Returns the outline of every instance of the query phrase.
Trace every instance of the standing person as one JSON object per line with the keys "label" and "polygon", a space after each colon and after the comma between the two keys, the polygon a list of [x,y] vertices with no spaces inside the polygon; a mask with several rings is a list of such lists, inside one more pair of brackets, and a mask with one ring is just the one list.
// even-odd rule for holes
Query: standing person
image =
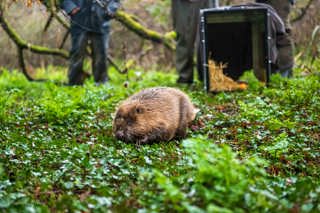
{"label": "standing person", "polygon": [[64,0],[62,4],[63,9],[71,18],[71,35],[72,45],[70,53],[70,63],[68,76],[69,80],[69,85],[81,85],[85,79],[85,73],[82,68],[86,52],[86,48],[89,42],[92,50],[92,65],[94,80],[98,85],[108,81],[107,66],[107,55],[110,25],[110,20],[115,14],[119,6],[119,0]]}
{"label": "standing person", "polygon": [[195,43],[197,35],[199,22],[199,15],[200,9],[205,8],[209,6],[209,0],[172,0],[172,11],[173,27],[177,34],[176,59],[176,69],[178,73],[179,77],[176,83],[192,84],[193,82],[194,55],[195,51]]}
{"label": "standing person", "polygon": [[256,2],[261,3],[265,3],[271,5],[277,12],[283,21],[285,25],[286,31],[286,33],[282,35],[277,35],[277,44],[278,52],[277,67],[274,68],[276,72],[280,72],[280,74],[284,77],[291,77],[292,75],[292,70],[294,65],[293,48],[293,42],[291,34],[291,26],[289,20],[289,16],[291,9],[292,5],[294,4],[294,0],[256,0]]}

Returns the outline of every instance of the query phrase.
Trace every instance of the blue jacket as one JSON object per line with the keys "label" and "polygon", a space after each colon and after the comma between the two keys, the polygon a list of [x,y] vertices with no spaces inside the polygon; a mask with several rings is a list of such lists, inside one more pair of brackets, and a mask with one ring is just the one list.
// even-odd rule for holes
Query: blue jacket
{"label": "blue jacket", "polygon": [[87,31],[99,33],[105,33],[109,31],[109,27],[110,25],[109,21],[111,18],[111,16],[115,14],[119,6],[119,0],[64,0],[62,3],[62,9],[70,15],[71,11],[79,6],[80,11],[75,14],[71,16],[71,33],[80,33],[84,31]]}

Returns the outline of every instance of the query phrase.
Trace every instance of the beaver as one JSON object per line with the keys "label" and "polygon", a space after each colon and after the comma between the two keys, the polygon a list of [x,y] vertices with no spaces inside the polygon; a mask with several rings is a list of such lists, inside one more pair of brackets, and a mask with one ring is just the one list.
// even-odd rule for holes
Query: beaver
{"label": "beaver", "polygon": [[191,102],[187,95],[175,88],[163,87],[155,87],[142,90],[138,93],[133,95],[120,104],[115,114],[115,117],[113,123],[113,135],[119,140],[127,142],[134,142],[138,144],[144,144],[153,142],[168,141],[174,138],[180,139],[185,137],[187,133],[187,127],[195,118],[197,111],[198,111]]}

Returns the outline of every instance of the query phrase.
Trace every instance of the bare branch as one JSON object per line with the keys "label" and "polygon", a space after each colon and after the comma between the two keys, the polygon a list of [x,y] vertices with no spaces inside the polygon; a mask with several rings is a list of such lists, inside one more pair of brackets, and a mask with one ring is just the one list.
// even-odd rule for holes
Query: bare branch
{"label": "bare branch", "polygon": [[70,35],[70,31],[68,30],[65,34],[61,43],[59,47],[59,49],[62,49],[64,45],[67,40],[68,36]]}
{"label": "bare branch", "polygon": [[47,31],[49,27],[52,22],[53,18],[53,14],[51,13],[45,25],[43,32],[46,32]]}
{"label": "bare branch", "polygon": [[65,29],[69,29],[70,28],[70,24],[68,23],[64,20],[58,15],[57,5],[55,0],[50,0],[50,2],[48,6],[46,6],[49,10],[53,16]]}
{"label": "bare branch", "polygon": [[67,51],[55,48],[48,48],[43,46],[35,45],[29,43],[21,38],[16,31],[12,28],[4,17],[3,15],[3,11],[0,7],[0,14],[1,12],[0,21],[2,27],[9,36],[11,40],[13,40],[16,45],[20,48],[23,49],[27,49],[31,51],[32,52],[40,54],[46,54],[59,56],[67,59],[69,56],[68,52]]}
{"label": "bare branch", "polygon": [[[125,26],[127,28],[135,33],[144,39],[146,39],[157,43],[161,43],[165,45],[168,49],[173,50],[175,49],[175,44],[174,40],[175,38],[175,34],[174,32],[170,32],[165,34],[161,34],[158,32],[149,29],[141,25],[135,17],[123,11],[119,10],[116,14],[115,19]],[[52,14],[58,21],[61,24],[67,29],[71,28],[69,24],[62,19],[58,14],[58,12],[57,5],[55,0],[51,0],[48,2],[51,2],[47,6],[48,9]]]}
{"label": "bare branch", "polygon": [[[26,49],[34,53],[41,54],[53,55],[68,59],[70,54],[62,48],[70,32],[68,31],[65,35],[63,41],[60,46],[60,49],[56,48],[50,48],[43,46],[31,44],[22,38],[20,36],[4,17],[4,1],[0,1],[0,25],[8,35],[11,40],[16,44],[18,51],[18,57],[20,65],[24,74],[28,80],[33,81],[35,80],[27,73],[23,54],[23,50]],[[144,39],[148,40],[165,45],[168,49],[173,50],[175,49],[175,36],[176,36],[174,32],[169,32],[165,34],[161,34],[157,32],[144,27],[138,21],[135,17],[122,11],[118,11],[116,14],[115,19],[121,23],[126,27]],[[44,31],[49,27],[52,20],[54,18],[62,25],[69,30],[70,26],[70,24],[66,22],[59,16],[55,0],[50,0],[48,5],[45,5],[49,10],[51,14],[45,26]],[[108,60],[112,66],[113,66],[121,73],[125,73],[127,68],[125,66],[124,70],[121,70],[110,56],[108,56]],[[42,79],[38,81],[44,81]]]}
{"label": "bare branch", "polygon": [[23,49],[17,46],[18,55],[19,63],[23,73],[28,80],[30,81],[34,81],[34,79],[28,74],[25,63],[24,59],[23,50]]}
{"label": "bare branch", "polygon": [[302,11],[301,14],[291,20],[292,23],[296,22],[300,20],[306,15],[308,10],[315,0],[309,0],[306,6],[300,10]]}
{"label": "bare branch", "polygon": [[116,14],[115,19],[121,23],[129,29],[137,34],[141,37],[145,39],[151,40],[151,41],[164,44],[168,49],[173,50],[175,49],[175,44],[174,42],[175,34],[174,32],[170,32],[164,35],[152,30],[145,28],[130,15],[124,12],[119,10]]}

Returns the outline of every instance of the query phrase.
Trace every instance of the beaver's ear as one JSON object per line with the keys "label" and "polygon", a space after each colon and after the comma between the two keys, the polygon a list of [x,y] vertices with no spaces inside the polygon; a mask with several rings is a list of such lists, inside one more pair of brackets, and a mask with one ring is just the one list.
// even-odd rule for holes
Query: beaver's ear
{"label": "beaver's ear", "polygon": [[124,111],[120,108],[118,109],[117,110],[114,114],[114,118],[118,118],[122,116],[123,112]]}
{"label": "beaver's ear", "polygon": [[142,114],[144,111],[143,107],[139,106],[137,106],[135,110],[137,114]]}

